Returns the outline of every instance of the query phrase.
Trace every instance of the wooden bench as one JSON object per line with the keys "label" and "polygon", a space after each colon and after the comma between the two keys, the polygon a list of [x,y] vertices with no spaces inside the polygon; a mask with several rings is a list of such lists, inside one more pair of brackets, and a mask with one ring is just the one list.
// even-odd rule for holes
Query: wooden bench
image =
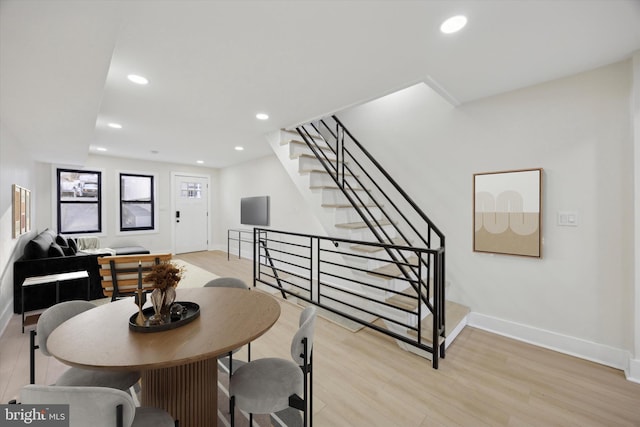
{"label": "wooden bench", "polygon": [[[153,265],[170,261],[173,256],[169,253],[162,254],[144,254],[98,257],[98,262],[100,270],[101,282],[104,295],[110,297],[112,301],[125,296],[133,296],[138,286],[138,268],[140,263],[143,277],[150,272]],[[154,283],[144,283],[143,281],[142,286],[145,291],[149,291],[153,289]]]}

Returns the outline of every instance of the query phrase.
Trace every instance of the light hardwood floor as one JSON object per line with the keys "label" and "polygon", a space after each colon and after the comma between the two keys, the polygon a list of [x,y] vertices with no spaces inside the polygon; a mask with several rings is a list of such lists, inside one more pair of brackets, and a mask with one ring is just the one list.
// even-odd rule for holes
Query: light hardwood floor
{"label": "light hardwood floor", "polygon": [[[640,426],[640,385],[627,381],[621,371],[468,327],[464,330],[450,347],[438,370],[433,370],[428,361],[398,348],[392,340],[376,332],[363,329],[355,334],[327,320],[320,319],[317,326],[314,350],[314,422],[317,427],[364,426],[398,427],[429,426]],[[28,334],[20,334],[20,317],[16,314],[0,339],[0,398],[3,403],[17,395],[20,387],[28,381]],[[274,327],[252,345],[252,358],[275,356],[287,358],[292,335],[296,329],[301,308],[281,300],[282,315]],[[233,258],[228,262],[224,252],[205,252],[181,255],[177,257],[221,276],[236,276],[251,284],[252,266],[250,261]],[[57,362],[38,356],[37,383],[52,382],[64,367]],[[241,351],[237,357],[245,358]]]}

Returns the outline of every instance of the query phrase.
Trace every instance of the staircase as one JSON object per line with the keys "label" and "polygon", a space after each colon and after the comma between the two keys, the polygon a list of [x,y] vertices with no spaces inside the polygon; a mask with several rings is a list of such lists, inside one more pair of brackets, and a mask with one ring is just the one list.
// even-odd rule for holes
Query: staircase
{"label": "staircase", "polygon": [[[401,348],[431,359],[434,367],[466,323],[468,308],[445,299],[444,236],[382,168],[350,134],[335,116],[302,126],[293,131],[285,130],[269,138],[272,148],[325,230],[329,237],[300,235],[292,233],[258,230],[254,240],[266,248],[271,247],[271,253],[260,252],[257,280],[280,288],[283,292],[340,314],[339,318],[377,329],[394,337]],[[306,250],[313,252],[307,265],[287,258],[306,258]],[[277,278],[259,265],[269,266]],[[308,238],[310,243],[299,243]]]}

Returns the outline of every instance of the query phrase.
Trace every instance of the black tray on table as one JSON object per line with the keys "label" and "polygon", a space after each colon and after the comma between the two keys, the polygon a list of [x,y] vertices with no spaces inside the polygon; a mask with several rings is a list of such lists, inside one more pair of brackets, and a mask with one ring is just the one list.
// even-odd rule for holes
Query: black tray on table
{"label": "black tray on table", "polygon": [[136,332],[141,332],[145,333],[156,332],[174,329],[178,327],[183,326],[191,322],[200,316],[200,311],[198,303],[177,301],[172,304],[179,304],[183,306],[184,309],[181,318],[173,321],[168,315],[163,324],[151,325],[149,323],[149,317],[155,314],[153,307],[149,307],[142,310],[143,314],[147,320],[146,320],[144,325],[137,325],[136,320],[138,316],[138,312],[134,313],[129,320],[129,329]]}

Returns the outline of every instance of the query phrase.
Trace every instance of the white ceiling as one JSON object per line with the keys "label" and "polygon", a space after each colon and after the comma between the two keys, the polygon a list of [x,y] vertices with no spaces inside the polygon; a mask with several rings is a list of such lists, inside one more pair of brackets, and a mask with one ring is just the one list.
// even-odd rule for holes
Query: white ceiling
{"label": "white ceiling", "polygon": [[[463,103],[620,61],[640,49],[640,0],[356,1],[205,1],[116,1],[0,0],[0,122],[37,160],[81,165],[96,147],[106,147],[108,155],[192,164],[201,159],[206,167],[224,167],[268,154],[270,150],[263,134],[299,123],[372,99],[424,80],[437,88],[453,102]],[[465,14],[470,22],[459,34],[445,35],[438,31],[442,20],[456,14]],[[144,74],[151,82],[146,86],[136,86],[125,79],[128,73]],[[267,122],[256,121],[254,114],[263,111],[271,116]],[[123,130],[108,129],[107,122],[121,122]],[[236,144],[246,147],[243,152],[234,151]]]}

